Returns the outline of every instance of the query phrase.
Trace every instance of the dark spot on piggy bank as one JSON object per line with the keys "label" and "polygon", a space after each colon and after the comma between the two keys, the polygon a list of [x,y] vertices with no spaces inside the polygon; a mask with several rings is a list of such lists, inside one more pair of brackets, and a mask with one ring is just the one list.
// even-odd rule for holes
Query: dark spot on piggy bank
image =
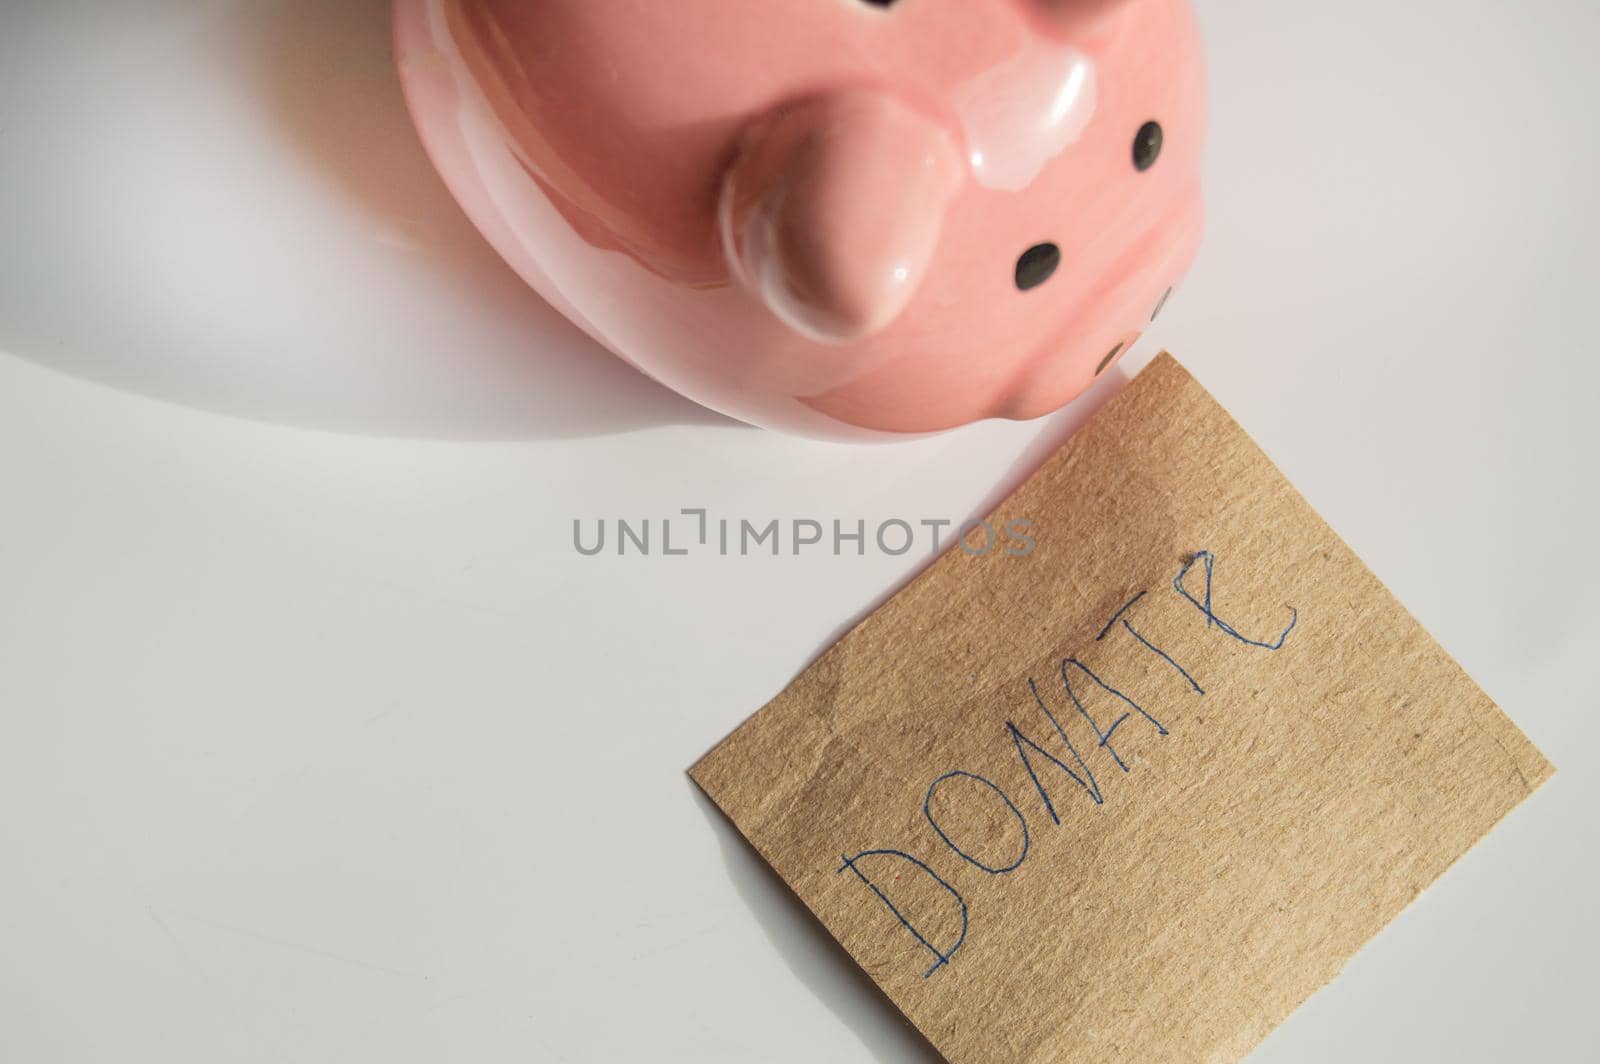
{"label": "dark spot on piggy bank", "polygon": [[1024,252],[1018,259],[1015,271],[1015,282],[1019,290],[1026,291],[1038,286],[1050,278],[1060,264],[1061,256],[1059,248],[1053,243],[1046,242],[1035,245]]}
{"label": "dark spot on piggy bank", "polygon": [[1150,319],[1152,323],[1158,318],[1173,293],[1174,289],[1170,287],[1167,288],[1155,307]]}
{"label": "dark spot on piggy bank", "polygon": [[1120,342],[1106,354],[1097,367],[1095,371],[1096,376],[1100,375],[1123,350],[1125,346],[1125,342]]}
{"label": "dark spot on piggy bank", "polygon": [[1151,121],[1144,124],[1137,132],[1133,146],[1133,159],[1136,169],[1141,172],[1149,170],[1156,162],[1160,155],[1164,139],[1164,132],[1159,122]]}

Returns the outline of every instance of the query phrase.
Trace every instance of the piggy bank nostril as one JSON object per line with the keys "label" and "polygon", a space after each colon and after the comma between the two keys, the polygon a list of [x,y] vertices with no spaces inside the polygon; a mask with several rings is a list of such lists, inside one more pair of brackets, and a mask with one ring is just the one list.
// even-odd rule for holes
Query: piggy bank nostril
{"label": "piggy bank nostril", "polygon": [[1031,247],[1019,257],[1015,271],[1015,282],[1019,290],[1026,291],[1044,283],[1055,271],[1059,265],[1061,257],[1059,248],[1054,243],[1044,242]]}

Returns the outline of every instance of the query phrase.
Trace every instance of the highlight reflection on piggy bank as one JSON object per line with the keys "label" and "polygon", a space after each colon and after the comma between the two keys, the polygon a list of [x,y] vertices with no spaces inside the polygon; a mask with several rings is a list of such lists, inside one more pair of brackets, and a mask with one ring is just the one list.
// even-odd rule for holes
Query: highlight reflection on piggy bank
{"label": "highlight reflection on piggy bank", "polygon": [[1033,418],[1069,402],[1134,343],[1186,270],[1200,241],[1204,81],[1198,32],[1187,0],[397,0],[397,52],[412,111],[435,163],[475,222],[526,281],[600,342],[662,383],[710,407],[756,424],[825,436],[859,429],[925,433],[988,417]]}

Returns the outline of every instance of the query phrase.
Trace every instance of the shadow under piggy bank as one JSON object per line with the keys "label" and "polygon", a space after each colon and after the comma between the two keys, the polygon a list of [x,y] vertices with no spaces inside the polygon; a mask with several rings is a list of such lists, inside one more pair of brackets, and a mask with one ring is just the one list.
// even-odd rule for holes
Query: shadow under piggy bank
{"label": "shadow under piggy bank", "polygon": [[0,265],[0,350],[109,386],[219,413],[344,432],[446,438],[532,439],[589,436],[675,423],[737,425],[657,385],[599,347],[518,279],[471,226],[431,166],[410,123],[391,55],[389,0],[296,0],[270,5],[219,3],[150,8],[104,0],[93,9],[31,0],[8,14],[7,165],[0,168],[0,226],[9,248]]}

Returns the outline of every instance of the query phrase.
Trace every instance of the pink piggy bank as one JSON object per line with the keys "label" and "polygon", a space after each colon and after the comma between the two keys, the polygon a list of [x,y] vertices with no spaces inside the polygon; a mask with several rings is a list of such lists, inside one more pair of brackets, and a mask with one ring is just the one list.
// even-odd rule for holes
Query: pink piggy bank
{"label": "pink piggy bank", "polygon": [[667,386],[712,408],[759,425],[822,436],[933,432],[988,417],[1033,418],[1065,405],[1134,344],[1191,263],[1202,233],[1203,60],[1195,20],[1187,0],[397,0],[397,55],[411,110],[433,160],[475,223],[530,285],[609,349]]}

